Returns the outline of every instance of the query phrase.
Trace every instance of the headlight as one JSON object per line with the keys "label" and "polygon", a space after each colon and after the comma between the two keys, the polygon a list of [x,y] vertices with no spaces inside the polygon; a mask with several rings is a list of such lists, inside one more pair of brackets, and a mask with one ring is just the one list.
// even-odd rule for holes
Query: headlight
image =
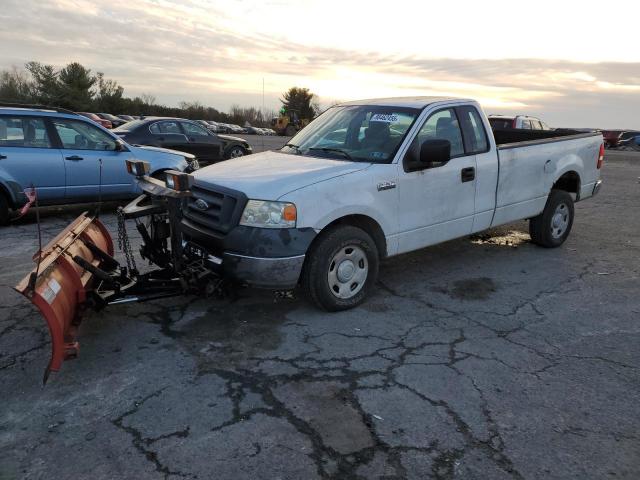
{"label": "headlight", "polygon": [[240,225],[264,228],[293,228],[296,226],[297,212],[294,204],[285,202],[264,201],[258,200],[249,200],[244,210],[240,221]]}

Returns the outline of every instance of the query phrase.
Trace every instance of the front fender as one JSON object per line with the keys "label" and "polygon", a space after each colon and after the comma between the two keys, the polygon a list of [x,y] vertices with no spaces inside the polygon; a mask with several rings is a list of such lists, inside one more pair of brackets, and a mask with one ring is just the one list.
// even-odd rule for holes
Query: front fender
{"label": "front fender", "polygon": [[4,171],[0,171],[0,192],[6,196],[9,203],[12,208],[17,208],[22,206],[28,201],[22,185],[16,181]]}

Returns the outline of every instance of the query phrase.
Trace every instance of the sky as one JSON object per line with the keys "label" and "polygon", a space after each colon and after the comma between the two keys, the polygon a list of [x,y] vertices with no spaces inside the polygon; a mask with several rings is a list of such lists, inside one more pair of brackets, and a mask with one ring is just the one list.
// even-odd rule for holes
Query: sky
{"label": "sky", "polygon": [[0,69],[20,67],[29,60],[60,66],[75,60],[120,82],[128,96],[152,93],[160,104],[176,105],[181,101],[197,101],[225,111],[233,104],[261,107],[263,102],[268,109],[278,109],[280,95],[291,86],[307,87],[320,97],[321,106],[354,99],[391,96],[444,95],[478,99],[488,114],[526,114],[540,117],[552,126],[640,129],[640,48],[636,48],[640,21],[640,1],[538,0],[531,2],[464,0],[433,1],[285,0],[0,0]]}

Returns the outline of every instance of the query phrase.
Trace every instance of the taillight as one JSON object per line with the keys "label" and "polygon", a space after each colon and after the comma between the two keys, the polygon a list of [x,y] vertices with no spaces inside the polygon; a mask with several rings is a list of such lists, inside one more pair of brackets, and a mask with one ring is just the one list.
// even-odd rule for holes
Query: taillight
{"label": "taillight", "polygon": [[604,159],[605,154],[605,150],[604,143],[602,143],[599,150],[599,153],[597,161],[597,169],[599,169],[602,167]]}

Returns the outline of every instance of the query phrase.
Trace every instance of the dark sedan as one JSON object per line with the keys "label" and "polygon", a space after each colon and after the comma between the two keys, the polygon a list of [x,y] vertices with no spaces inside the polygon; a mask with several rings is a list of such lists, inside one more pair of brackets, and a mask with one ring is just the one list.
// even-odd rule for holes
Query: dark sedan
{"label": "dark sedan", "polygon": [[126,142],[131,144],[155,146],[186,152],[195,155],[202,166],[223,160],[251,154],[252,150],[247,141],[241,138],[224,135],[217,135],[193,121],[177,118],[147,117],[141,120],[134,120],[113,130],[113,132],[123,138]]}

